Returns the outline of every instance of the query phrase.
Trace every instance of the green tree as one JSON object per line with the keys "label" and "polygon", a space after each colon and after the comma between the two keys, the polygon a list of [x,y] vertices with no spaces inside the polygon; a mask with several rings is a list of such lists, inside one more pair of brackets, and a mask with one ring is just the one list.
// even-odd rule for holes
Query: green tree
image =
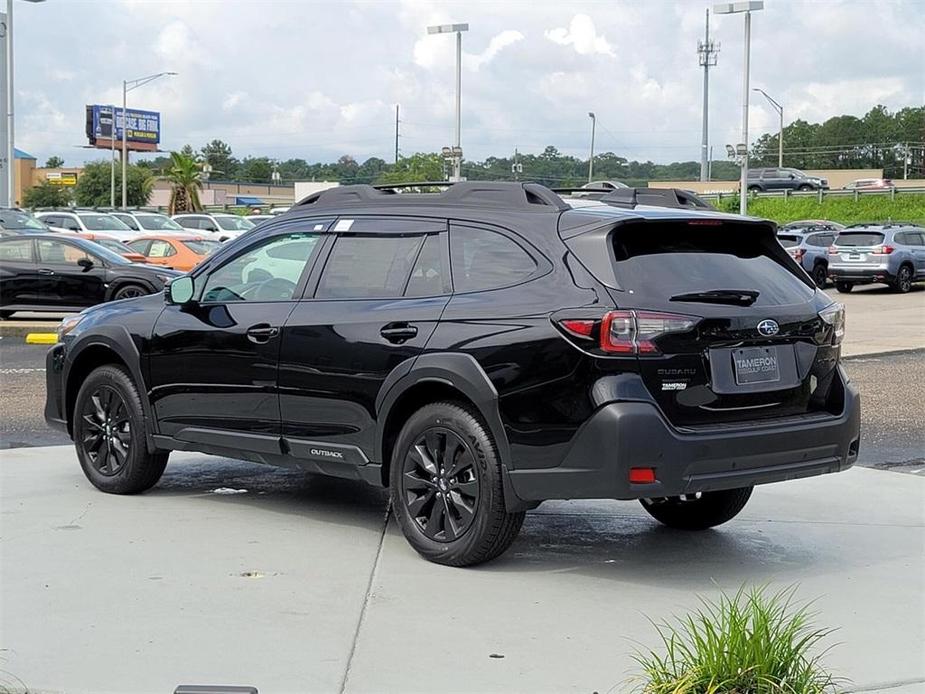
{"label": "green tree", "polygon": [[440,181],[444,179],[443,160],[438,153],[416,153],[408,157],[403,157],[388,171],[380,175],[376,183],[402,183],[424,181]]}
{"label": "green tree", "polygon": [[213,169],[212,176],[217,179],[222,180],[234,180],[240,164],[237,159],[233,156],[231,146],[218,139],[214,139],[201,149],[201,153],[203,161],[209,164]]}
{"label": "green tree", "polygon": [[[75,189],[75,200],[79,206],[108,206],[111,201],[111,166],[109,161],[101,161],[87,164],[78,179]],[[146,168],[130,164],[127,168],[127,205],[132,206],[141,206],[147,204],[153,185],[153,178]],[[116,199],[121,203],[122,167],[117,165],[115,173]]]}
{"label": "green tree", "polygon": [[60,168],[64,166],[64,159],[60,157],[56,156],[52,156],[47,159],[45,164],[45,168]]}
{"label": "green tree", "polygon": [[43,182],[26,190],[23,196],[23,205],[28,208],[49,207],[63,207],[68,205],[71,199],[70,186],[54,185],[47,181]]}
{"label": "green tree", "polygon": [[199,197],[199,191],[201,187],[201,173],[200,166],[194,157],[182,152],[170,152],[171,165],[166,178],[172,185],[168,209],[170,215],[182,212],[194,212],[202,209]]}
{"label": "green tree", "polygon": [[271,161],[268,157],[247,157],[242,161],[237,179],[243,182],[262,183],[270,183],[273,169],[273,165]]}

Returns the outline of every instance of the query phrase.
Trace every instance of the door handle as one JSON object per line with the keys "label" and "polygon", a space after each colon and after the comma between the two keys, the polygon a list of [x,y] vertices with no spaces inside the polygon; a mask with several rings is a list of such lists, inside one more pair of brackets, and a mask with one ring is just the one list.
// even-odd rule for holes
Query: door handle
{"label": "door handle", "polygon": [[247,329],[246,334],[249,340],[257,344],[263,344],[276,337],[279,333],[279,328],[264,323],[255,325]]}
{"label": "door handle", "polygon": [[38,270],[38,274],[45,275],[54,275],[55,273],[52,269],[43,268]]}
{"label": "door handle", "polygon": [[380,335],[388,341],[396,344],[400,344],[410,339],[414,338],[417,334],[418,330],[416,326],[405,323],[389,323],[380,330]]}

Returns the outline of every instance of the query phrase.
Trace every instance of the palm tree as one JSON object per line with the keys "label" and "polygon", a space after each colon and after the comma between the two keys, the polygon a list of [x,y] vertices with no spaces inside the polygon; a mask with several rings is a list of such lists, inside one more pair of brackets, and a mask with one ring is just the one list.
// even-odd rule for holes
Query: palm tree
{"label": "palm tree", "polygon": [[201,186],[201,173],[199,165],[195,158],[183,153],[171,152],[170,156],[171,160],[167,178],[172,185],[171,195],[169,205],[169,214],[174,214],[182,212],[195,212],[203,209],[199,198],[199,190]]}

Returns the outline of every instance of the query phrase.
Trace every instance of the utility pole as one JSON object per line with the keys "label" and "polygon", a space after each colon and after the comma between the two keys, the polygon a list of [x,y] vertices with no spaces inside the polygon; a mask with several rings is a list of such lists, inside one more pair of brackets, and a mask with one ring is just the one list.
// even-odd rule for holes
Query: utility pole
{"label": "utility pole", "polygon": [[709,30],[709,8],[706,12],[705,33],[704,41],[698,43],[699,64],[703,67],[703,97],[700,181],[709,181],[710,169],[708,157],[709,151],[708,115],[709,103],[709,69],[717,65],[717,55],[720,49],[720,43],[711,41]]}
{"label": "utility pole", "polygon": [[395,126],[394,149],[394,160],[397,165],[399,158],[399,137],[400,139],[399,127],[400,119],[399,121],[400,106],[396,103],[395,110]]}
{"label": "utility pole", "polygon": [[514,159],[513,163],[511,167],[512,172],[514,181],[519,181],[519,175],[523,170],[523,166],[519,162],[519,153],[517,148],[515,146]]}
{"label": "utility pole", "polygon": [[593,170],[594,148],[596,124],[596,117],[594,112],[589,112],[588,115],[590,117],[592,124],[590,148],[589,166],[588,173],[588,183],[591,183],[593,179]]}

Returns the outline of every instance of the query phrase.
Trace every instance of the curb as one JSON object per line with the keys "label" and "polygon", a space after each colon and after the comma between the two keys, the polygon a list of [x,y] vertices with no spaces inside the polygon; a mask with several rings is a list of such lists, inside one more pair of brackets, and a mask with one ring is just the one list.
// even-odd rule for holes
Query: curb
{"label": "curb", "polygon": [[925,353],[925,347],[915,347],[911,348],[900,348],[855,354],[847,356],[841,356],[841,361],[851,361],[859,359],[873,358],[885,356],[897,356],[921,353]]}
{"label": "curb", "polygon": [[57,333],[52,333],[44,332],[42,333],[28,333],[25,337],[25,344],[53,345],[57,343]]}

